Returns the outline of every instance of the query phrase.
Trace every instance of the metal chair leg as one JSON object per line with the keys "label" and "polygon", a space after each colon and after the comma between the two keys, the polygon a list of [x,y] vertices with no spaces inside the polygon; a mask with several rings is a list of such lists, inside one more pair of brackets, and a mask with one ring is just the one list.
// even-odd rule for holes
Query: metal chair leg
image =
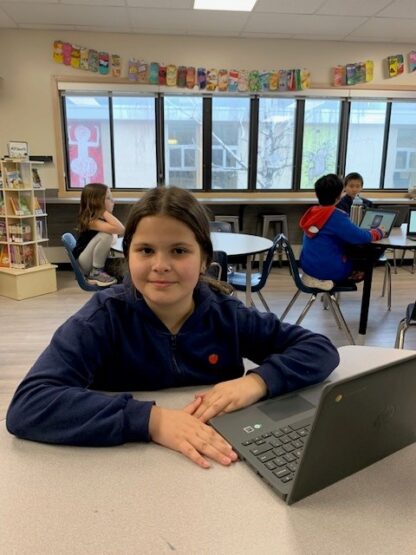
{"label": "metal chair leg", "polygon": [[258,295],[263,305],[267,312],[271,312],[271,311],[264,297],[261,292],[262,291],[257,291],[257,295]]}
{"label": "metal chair leg", "polygon": [[347,324],[344,318],[337,302],[334,295],[330,295],[329,298],[331,305],[333,309],[337,314],[339,321],[341,322],[342,328],[344,332],[350,343],[350,344],[355,345],[355,341]]}
{"label": "metal chair leg", "polygon": [[328,294],[326,294],[326,301],[331,312],[337,324],[339,330],[343,329],[342,326],[342,324],[338,317],[338,316],[330,300],[330,295]]}
{"label": "metal chair leg", "polygon": [[302,312],[295,323],[296,325],[300,325],[300,324],[315,301],[316,299],[316,295],[314,294],[312,294]]}
{"label": "metal chair leg", "polygon": [[402,349],[403,349],[404,343],[405,334],[408,327],[408,323],[406,318],[403,318],[399,323],[396,335],[395,346],[395,348]]}
{"label": "metal chair leg", "polygon": [[382,291],[381,296],[384,297],[387,287],[387,309],[391,311],[391,297],[392,293],[391,278],[391,267],[390,263],[386,260],[385,266],[385,270],[383,280]]}
{"label": "metal chair leg", "polygon": [[282,314],[280,318],[280,321],[283,322],[288,313],[299,296],[301,292],[300,290],[297,290],[286,308]]}

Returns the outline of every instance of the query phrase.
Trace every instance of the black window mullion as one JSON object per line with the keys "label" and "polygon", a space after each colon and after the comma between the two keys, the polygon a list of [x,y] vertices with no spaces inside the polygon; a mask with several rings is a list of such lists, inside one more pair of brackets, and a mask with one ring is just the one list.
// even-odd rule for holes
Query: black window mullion
{"label": "black window mullion", "polygon": [[62,112],[61,110],[62,118],[62,123],[64,142],[64,149],[65,171],[65,190],[71,190],[70,175],[69,149],[68,147],[68,128],[67,123],[66,102],[66,98],[62,94],[61,98],[61,102]]}
{"label": "black window mullion", "polygon": [[337,175],[342,176],[345,174],[346,158],[347,154],[348,140],[348,132],[349,128],[350,116],[351,105],[350,100],[344,99],[341,104],[340,110],[341,110],[340,124],[339,135],[338,148],[338,152],[336,170]]}
{"label": "black window mullion", "polygon": [[203,144],[202,154],[203,174],[202,173],[203,181],[202,185],[204,191],[210,191],[212,188],[212,97],[203,97],[203,136],[202,140]]}
{"label": "black window mullion", "polygon": [[248,169],[247,176],[248,181],[247,186],[247,190],[256,190],[257,186],[257,168],[258,146],[259,120],[259,96],[255,96],[250,99],[250,112],[249,135]]}
{"label": "black window mullion", "polygon": [[303,145],[304,124],[305,106],[305,99],[297,99],[296,104],[295,130],[294,137],[294,148],[293,163],[292,186],[292,190],[300,190],[301,174],[302,167]]}
{"label": "black window mullion", "polygon": [[386,114],[384,132],[382,152],[382,156],[380,173],[380,177],[379,188],[384,190],[385,170],[386,172],[387,157],[388,145],[390,129],[391,115],[392,105],[392,101],[388,101],[386,105]]}
{"label": "black window mullion", "polygon": [[108,99],[109,101],[109,120],[110,140],[110,144],[111,166],[112,184],[112,188],[116,189],[115,166],[114,141],[114,130],[113,111],[113,107],[112,96],[110,95]]}
{"label": "black window mullion", "polygon": [[164,98],[160,93],[155,99],[155,122],[156,158],[157,185],[160,186],[165,184],[165,152],[164,129]]}

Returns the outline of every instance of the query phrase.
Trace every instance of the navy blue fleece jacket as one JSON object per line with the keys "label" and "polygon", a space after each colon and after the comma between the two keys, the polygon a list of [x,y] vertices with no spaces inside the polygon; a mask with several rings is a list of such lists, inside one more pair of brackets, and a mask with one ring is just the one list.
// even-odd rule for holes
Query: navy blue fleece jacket
{"label": "navy blue fleece jacket", "polygon": [[13,398],[7,414],[7,427],[10,432],[22,438],[51,443],[96,446],[113,445],[131,441],[149,441],[148,424],[153,401],[136,401],[129,391],[212,384],[243,376],[243,356],[259,365],[254,371],[264,379],[270,397],[324,380],[339,363],[338,352],[327,338],[294,325],[281,323],[274,314],[260,312],[246,307],[237,299],[214,292],[205,284],[199,284],[195,291],[195,310],[176,335],[172,335],[131,286],[124,284],[97,293],[73,316],[56,331],[50,343],[19,386]]}

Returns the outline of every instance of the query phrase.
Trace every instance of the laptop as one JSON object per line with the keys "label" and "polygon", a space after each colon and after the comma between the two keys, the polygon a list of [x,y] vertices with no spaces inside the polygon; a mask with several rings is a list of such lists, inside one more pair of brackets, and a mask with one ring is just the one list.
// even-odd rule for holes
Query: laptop
{"label": "laptop", "polygon": [[289,505],[298,501],[360,470],[416,441],[416,405],[415,401],[416,381],[416,353],[408,357],[386,365],[332,382],[323,383],[280,397],[264,401],[237,411],[212,418],[210,423],[233,447],[240,457]]}
{"label": "laptop", "polygon": [[370,208],[365,210],[363,217],[359,226],[360,228],[369,230],[378,227],[383,226],[385,230],[385,237],[388,237],[390,233],[397,215],[397,211],[393,211],[378,209],[374,209]]}
{"label": "laptop", "polygon": [[409,212],[407,231],[407,238],[412,240],[416,240],[416,208],[411,208],[410,207]]}

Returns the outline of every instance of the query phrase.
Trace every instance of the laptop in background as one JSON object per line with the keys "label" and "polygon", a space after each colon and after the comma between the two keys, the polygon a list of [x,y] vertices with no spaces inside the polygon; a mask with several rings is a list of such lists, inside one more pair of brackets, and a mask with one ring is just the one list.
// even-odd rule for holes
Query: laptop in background
{"label": "laptop in background", "polygon": [[322,383],[287,395],[264,401],[238,411],[213,418],[210,423],[231,445],[238,454],[287,504],[291,504],[331,484],[360,470],[416,441],[416,405],[413,394],[416,389],[415,353],[404,359],[330,383]]}
{"label": "laptop in background", "polygon": [[383,226],[385,231],[385,237],[388,237],[390,233],[398,212],[378,209],[369,208],[365,210],[363,217],[359,226],[360,228],[369,230],[378,227]]}
{"label": "laptop in background", "polygon": [[416,240],[416,208],[411,208],[410,207],[409,212],[407,231],[407,238],[412,240]]}

